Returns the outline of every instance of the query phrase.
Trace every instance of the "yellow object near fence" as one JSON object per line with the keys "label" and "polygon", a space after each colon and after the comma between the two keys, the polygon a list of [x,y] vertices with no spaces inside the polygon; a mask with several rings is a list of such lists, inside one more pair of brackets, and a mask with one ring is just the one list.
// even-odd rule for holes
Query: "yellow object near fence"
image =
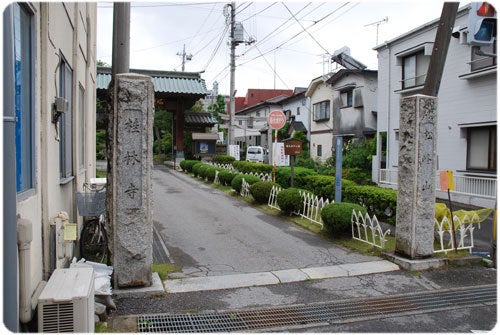
{"label": "yellow object near fence", "polygon": [[[459,210],[453,211],[454,217],[457,217],[462,224],[476,223],[479,224],[488,218],[494,210],[493,208],[486,208],[488,209],[466,210]],[[438,222],[442,222],[443,218],[447,217],[449,222],[451,223],[451,213],[449,208],[445,204],[441,203],[435,203],[435,218]],[[454,229],[458,229],[457,225]],[[448,227],[445,228],[449,229]]]}

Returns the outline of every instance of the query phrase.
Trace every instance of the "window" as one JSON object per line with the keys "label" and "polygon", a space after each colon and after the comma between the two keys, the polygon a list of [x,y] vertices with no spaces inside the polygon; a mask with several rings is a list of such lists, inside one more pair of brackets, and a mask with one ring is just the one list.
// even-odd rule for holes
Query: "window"
{"label": "window", "polygon": [[300,115],[300,106],[297,107],[296,115]]}
{"label": "window", "polygon": [[18,193],[34,188],[35,168],[35,151],[34,139],[35,117],[33,101],[34,91],[33,80],[34,76],[33,71],[33,26],[31,13],[24,7],[18,3],[13,3],[13,15],[14,23],[13,27],[14,43],[14,82],[15,90],[14,103],[15,115],[17,119],[15,127],[16,163],[16,188]]}
{"label": "window", "polygon": [[467,169],[470,170],[496,171],[496,126],[490,126],[486,127],[474,127],[468,128],[467,135]]}
{"label": "window", "polygon": [[85,170],[85,128],[86,130],[85,123],[85,90],[80,84],[79,89],[79,124],[78,128],[79,134],[79,154],[78,152],[79,160],[79,171]]}
{"label": "window", "polygon": [[342,103],[342,107],[352,107],[353,105],[353,90],[350,90],[346,91],[340,92],[341,101]]}
{"label": "window", "polygon": [[425,55],[423,50],[417,53],[409,55],[403,58],[402,65],[403,65],[402,78],[402,89],[405,89],[413,87],[422,85],[425,83],[425,79],[430,60],[430,57]]}
{"label": "window", "polygon": [[317,145],[317,157],[321,157],[322,155],[322,145]]}
{"label": "window", "polygon": [[331,101],[327,100],[319,103],[314,104],[313,107],[313,121],[320,121],[329,120],[330,116],[330,102]]}
{"label": "window", "polygon": [[61,57],[60,68],[59,96],[64,97],[68,102],[68,110],[64,113],[62,113],[59,121],[60,157],[60,176],[63,181],[73,176],[73,141],[72,118],[72,92],[73,74],[71,69],[63,57]]}
{"label": "window", "polygon": [[[496,39],[493,44],[488,46],[471,46],[471,71],[476,71],[488,67],[496,65],[496,57],[486,56],[485,54],[496,54]],[[479,52],[484,55],[478,55]]]}

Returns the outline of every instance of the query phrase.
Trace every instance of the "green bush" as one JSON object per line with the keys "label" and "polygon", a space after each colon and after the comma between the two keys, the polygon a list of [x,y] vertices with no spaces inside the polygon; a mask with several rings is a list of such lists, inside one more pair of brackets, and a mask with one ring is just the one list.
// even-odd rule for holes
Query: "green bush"
{"label": "green bush", "polygon": [[199,171],[198,171],[200,167],[201,167],[206,164],[204,163],[203,163],[199,161],[197,162],[199,163],[194,164],[192,167],[192,172],[196,177],[199,176]]}
{"label": "green bush", "polygon": [[[327,198],[332,202],[335,198],[335,177],[326,175],[319,175],[309,175],[304,178],[304,183],[303,188],[311,192],[320,197]],[[357,185],[357,184],[347,179],[342,179],[342,193],[348,187]]]}
{"label": "green bush", "polygon": [[344,170],[345,174],[345,178],[354,182],[359,185],[374,185],[372,178],[371,171],[367,171],[360,168],[348,168]]}
{"label": "green bush", "polygon": [[207,177],[206,174],[207,169],[211,168],[212,167],[211,165],[206,163],[202,163],[201,166],[198,167],[197,172],[197,177],[204,179]]}
{"label": "green bush", "polygon": [[383,188],[375,186],[353,186],[347,188],[343,194],[345,201],[361,205],[374,215],[381,221],[394,224],[396,219],[397,195],[397,191],[395,190]]}
{"label": "green bush", "polygon": [[235,161],[235,157],[234,157],[227,155],[218,155],[214,157],[214,162],[218,164],[231,164]]}
{"label": "green bush", "polygon": [[221,170],[219,174],[219,180],[222,185],[227,186],[231,185],[231,182],[233,179],[237,174],[238,173],[228,170]]}
{"label": "green bush", "polygon": [[246,182],[251,185],[255,183],[260,181],[260,178],[256,176],[252,175],[244,174],[238,174],[232,179],[231,184],[232,188],[238,192],[239,194],[241,191],[242,185],[242,181],[244,178]]}
{"label": "green bush", "polygon": [[273,169],[273,165],[259,163],[242,161],[234,161],[232,164],[234,168],[238,170],[241,173],[271,173]]}
{"label": "green bush", "polygon": [[289,188],[285,189],[278,193],[276,200],[278,205],[283,213],[291,215],[293,212],[299,212],[302,207],[302,197],[298,188]]}
{"label": "green bush", "polygon": [[[306,176],[317,174],[314,170],[300,167],[294,167],[294,188],[304,188],[305,182],[304,180]],[[278,167],[276,174],[276,182],[284,188],[290,188],[291,172],[291,167]]]}
{"label": "green bush", "polygon": [[200,163],[200,161],[198,160],[182,160],[180,163],[180,168],[181,166],[182,170],[192,173],[193,166],[198,163]]}
{"label": "green bush", "polygon": [[250,186],[250,192],[252,196],[258,203],[263,204],[267,204],[268,202],[272,187],[275,186],[279,186],[278,184],[270,181],[260,181]]}
{"label": "green bush", "polygon": [[356,212],[361,211],[362,215],[366,213],[366,210],[361,206],[356,204],[345,202],[341,202],[339,203],[332,203],[323,207],[321,213],[321,217],[324,224],[323,229],[330,235],[347,235],[351,233],[351,221],[352,211],[355,210]]}
{"label": "green bush", "polygon": [[205,178],[210,182],[214,182],[216,173],[218,171],[222,171],[225,169],[218,168],[214,166],[210,166],[204,170]]}

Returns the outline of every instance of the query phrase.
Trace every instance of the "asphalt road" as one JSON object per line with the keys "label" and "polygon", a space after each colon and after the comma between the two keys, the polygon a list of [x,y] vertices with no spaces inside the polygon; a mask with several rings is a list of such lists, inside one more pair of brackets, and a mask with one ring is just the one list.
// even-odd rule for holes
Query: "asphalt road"
{"label": "asphalt road", "polygon": [[353,253],[302,229],[290,224],[281,218],[265,214],[233,197],[213,188],[182,173],[166,169],[153,169],[154,223],[162,237],[170,254],[170,258],[174,263],[182,268],[182,272],[172,275],[178,277],[212,276],[325,266],[378,260],[379,258]]}
{"label": "asphalt road", "polygon": [[[403,270],[365,275],[219,290],[164,294],[141,297],[116,297],[117,310],[109,317],[114,332],[138,332],[138,317],[151,317],[159,327],[179,325],[184,327],[176,332],[200,331],[196,318],[206,314],[208,326],[222,326],[218,332],[230,331],[230,321],[249,311],[259,316],[271,315],[267,324],[263,324],[255,331],[290,332],[407,333],[494,332],[497,325],[496,289],[497,277],[496,269],[479,266],[463,266],[412,272]],[[183,269],[176,276],[180,277],[209,276],[359,262],[378,259],[360,255],[338,247],[277,217],[266,215],[246,204],[182,173],[156,168],[153,172],[154,220],[170,253],[169,258]],[[293,306],[304,307],[322,312],[324,304],[337,304],[357,317],[346,316],[319,324],[287,323],[276,329],[276,318],[269,313]],[[473,300],[466,300],[467,292],[489,286],[493,291],[486,296],[472,295]],[[373,313],[377,302],[387,301],[387,305],[378,305],[385,310]],[[409,296],[413,297],[411,301],[426,307],[416,308],[410,301]],[[426,304],[426,300],[434,298],[435,302]]]}

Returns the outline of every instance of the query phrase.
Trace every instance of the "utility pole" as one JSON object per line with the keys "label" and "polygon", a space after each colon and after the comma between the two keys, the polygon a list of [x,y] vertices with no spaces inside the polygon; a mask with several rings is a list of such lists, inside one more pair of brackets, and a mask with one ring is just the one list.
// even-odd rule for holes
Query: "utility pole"
{"label": "utility pole", "polygon": [[130,55],[130,3],[124,2],[115,2],[113,6],[113,20],[112,63],[112,71],[113,79],[115,74],[124,73],[129,73]]}
{"label": "utility pole", "polygon": [[456,18],[459,2],[444,2],[442,11],[436,35],[432,54],[431,56],[423,91],[423,94],[435,97],[437,97],[440,85],[448,50],[453,27]]}
{"label": "utility pole", "polygon": [[185,48],[185,44],[184,43],[182,53],[178,52],[177,51],[177,55],[182,57],[182,72],[186,71],[185,70],[185,62],[187,61],[191,61],[192,59],[192,54],[186,54]]}
{"label": "utility pole", "polygon": [[235,54],[236,42],[234,37],[235,25],[235,2],[233,1],[229,6],[231,7],[230,18],[230,116],[228,132],[228,146],[235,144],[234,133],[234,129],[235,105]]}

